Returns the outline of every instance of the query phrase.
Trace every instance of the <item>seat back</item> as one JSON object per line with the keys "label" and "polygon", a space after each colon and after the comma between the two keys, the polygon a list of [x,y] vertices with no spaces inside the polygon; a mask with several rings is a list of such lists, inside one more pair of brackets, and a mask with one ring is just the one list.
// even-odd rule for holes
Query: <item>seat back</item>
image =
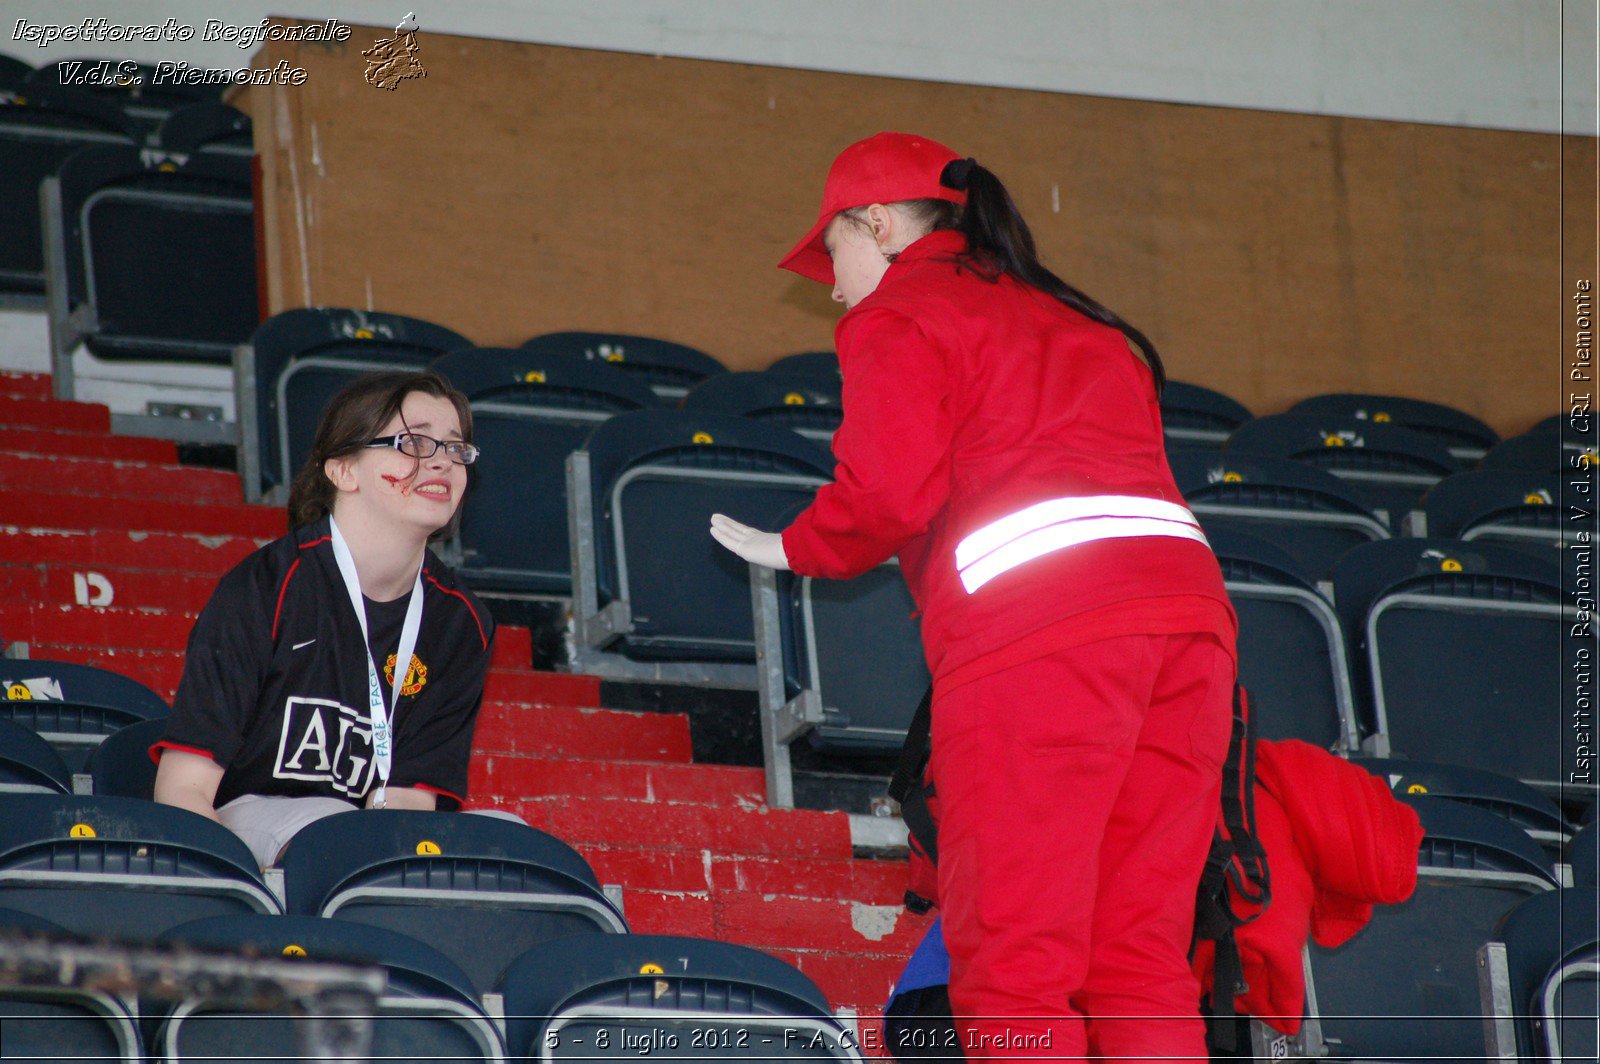
{"label": "seat back", "polygon": [[1564,491],[1563,474],[1510,469],[1481,469],[1455,474],[1438,482],[1420,501],[1428,535],[1505,543],[1556,560],[1563,543],[1571,540],[1577,531],[1564,519],[1560,505]]}
{"label": "seat back", "polygon": [[1570,418],[1562,418],[1557,424],[1540,427],[1520,435],[1506,438],[1489,450],[1480,463],[1481,469],[1518,470],[1562,474],[1567,474],[1579,469],[1595,469],[1597,455],[1593,437],[1577,431]]}
{"label": "seat back", "polygon": [[1550,852],[1559,850],[1573,832],[1558,804],[1551,798],[1517,779],[1497,773],[1457,765],[1392,758],[1356,757],[1351,762],[1386,780],[1397,797],[1420,794],[1451,799],[1481,808],[1521,827]]}
{"label": "seat back", "polygon": [[1321,394],[1300,400],[1289,409],[1289,413],[1375,424],[1392,424],[1433,438],[1463,462],[1472,463],[1480,459],[1501,437],[1480,419],[1444,404],[1411,398],[1361,393]]}
{"label": "seat back", "polygon": [[1220,448],[1235,429],[1251,419],[1252,414],[1243,404],[1219,391],[1191,383],[1168,380],[1163,388],[1160,404],[1164,435],[1169,445],[1209,449]]}
{"label": "seat back", "polygon": [[25,793],[72,794],[72,773],[53,746],[30,728],[9,719],[0,718],[0,794]]}
{"label": "seat back", "polygon": [[219,824],[179,808],[126,798],[30,795],[5,796],[0,821],[0,905],[34,913],[79,934],[145,940],[176,924],[206,916],[233,913],[277,913],[280,908],[260,876],[248,846]]}
{"label": "seat back", "polygon": [[[91,1060],[124,1064],[140,1064],[143,1059],[140,1037],[129,1004],[119,996],[88,989],[8,986],[0,988],[0,1027],[5,1034],[0,1046],[0,1059],[50,1061]],[[59,925],[29,913],[0,908],[0,942],[12,938],[68,938],[66,930]]]}
{"label": "seat back", "polygon": [[391,810],[361,810],[321,819],[296,834],[282,857],[290,913],[327,916],[411,934],[435,945],[463,969],[480,991],[490,990],[506,966],[521,951],[550,938],[581,932],[626,933],[626,922],[602,892],[587,862],[563,842],[524,824],[483,816]]}
{"label": "seat back", "polygon": [[131,723],[107,736],[91,754],[86,767],[91,776],[94,794],[152,800],[157,767],[149,752],[151,748],[163,735],[167,724],[165,717]]}
{"label": "seat back", "polygon": [[323,410],[337,392],[365,373],[393,369],[421,370],[444,352],[471,345],[464,337],[442,326],[400,315],[339,308],[302,308],[281,312],[261,324],[235,357],[236,407],[240,421],[240,470],[247,496],[253,500],[288,485],[309,454]]}
{"label": "seat back", "polygon": [[828,446],[842,421],[842,386],[838,381],[812,375],[785,373],[770,369],[766,371],[726,373],[707,378],[690,390],[683,400],[683,409],[717,412],[753,418],[786,427]]}
{"label": "seat back", "polygon": [[525,341],[521,348],[544,355],[568,356],[609,363],[638,377],[662,398],[674,402],[683,398],[692,387],[709,377],[727,372],[726,367],[706,353],[686,345],[651,337],[617,333],[571,331],[542,334]]}
{"label": "seat back", "polygon": [[1572,869],[1574,886],[1593,888],[1600,887],[1600,822],[1592,820],[1580,828],[1573,836],[1568,847],[1567,860]]}
{"label": "seat back", "polygon": [[767,371],[786,374],[795,374],[837,381],[842,380],[842,372],[836,353],[830,350],[803,352],[780,357],[767,367]]}
{"label": "seat back", "polygon": [[[1594,889],[1571,888],[1537,894],[1524,900],[1505,916],[1491,939],[1503,948],[1503,970],[1498,971],[1491,952],[1485,961],[1486,1000],[1504,1003],[1496,1020],[1511,1027],[1515,1043],[1500,1048],[1519,1054],[1522,1059],[1579,1060],[1594,1058],[1594,962],[1600,942],[1600,918]],[[1588,1045],[1581,1044],[1584,1033],[1564,1021],[1588,1015]],[[1572,1006],[1588,1004],[1587,1010]]]}
{"label": "seat back", "polygon": [[161,73],[153,64],[106,58],[75,58],[42,65],[27,76],[28,92],[82,84],[88,86],[87,91],[103,101],[121,110],[143,135],[153,133],[173,111],[197,102],[215,102],[221,99],[225,85],[215,79],[207,83],[190,84],[176,78],[157,76]]}
{"label": "seat back", "polygon": [[443,356],[430,367],[467,395],[473,408],[474,439],[484,455],[473,468],[474,483],[463,504],[460,538],[463,559],[458,571],[474,586],[505,591],[570,594],[571,574],[565,477],[566,456],[581,446],[594,426],[619,412],[656,407],[660,401],[647,385],[612,365],[524,349],[466,348]]}
{"label": "seat back", "polygon": [[702,939],[656,935],[570,937],[550,942],[522,955],[507,971],[500,987],[505,999],[508,1050],[516,1060],[612,1058],[667,1055],[679,1058],[860,1060],[854,1040],[828,1011],[826,1000],[808,977],[781,961],[751,948]]}
{"label": "seat back", "polygon": [[37,659],[0,659],[0,688],[6,696],[0,703],[0,717],[32,729],[56,749],[72,773],[84,771],[91,752],[107,735],[140,720],[163,718],[171,711],[160,695],[134,680],[103,669],[75,663]]}
{"label": "seat back", "polygon": [[252,123],[250,117],[234,107],[214,101],[189,104],[170,113],[163,121],[156,133],[154,143],[162,151],[184,153],[200,151],[247,157],[254,154]]}

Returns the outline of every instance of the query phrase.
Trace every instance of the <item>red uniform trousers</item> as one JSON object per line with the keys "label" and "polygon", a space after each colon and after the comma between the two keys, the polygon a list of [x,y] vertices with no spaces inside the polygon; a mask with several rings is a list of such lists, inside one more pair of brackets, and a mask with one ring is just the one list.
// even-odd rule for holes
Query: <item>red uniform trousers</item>
{"label": "red uniform trousers", "polygon": [[1206,1059],[1198,986],[1187,961],[1198,883],[1218,815],[1222,765],[1230,737],[1235,661],[1214,635],[1198,634],[1122,636],[1070,647],[962,684],[938,697],[932,711],[932,775],[939,799],[939,896],[951,966],[951,1000],[968,1058],[1021,1057],[1080,1060],[1089,1054],[1124,1060]]}

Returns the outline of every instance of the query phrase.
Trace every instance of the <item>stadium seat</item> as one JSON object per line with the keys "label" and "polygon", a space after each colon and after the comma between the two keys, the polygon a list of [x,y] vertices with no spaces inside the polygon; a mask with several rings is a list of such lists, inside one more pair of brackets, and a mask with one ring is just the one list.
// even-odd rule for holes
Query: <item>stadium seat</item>
{"label": "stadium seat", "polygon": [[829,1012],[825,998],[807,976],[778,959],[751,948],[702,939],[659,935],[570,936],[525,952],[507,971],[501,984],[507,1019],[507,1046],[514,1059],[530,1061],[667,1057],[672,1059],[861,1060],[854,1038]]}
{"label": "stadium seat", "polygon": [[709,537],[709,516],[720,511],[753,526],[775,529],[777,516],[808,500],[831,475],[832,462],[819,446],[788,430],[729,415],[665,410],[620,414],[594,429],[584,447],[568,459],[568,497],[573,531],[574,669],[619,678],[638,675],[755,688],[754,648],[748,566]]}
{"label": "stadium seat", "polygon": [[834,351],[821,351],[803,352],[780,357],[767,367],[767,371],[788,374],[797,374],[824,378],[836,381],[843,378],[838,358]]}
{"label": "stadium seat", "polygon": [[1461,802],[1485,809],[1521,827],[1549,852],[1559,853],[1574,831],[1559,806],[1552,798],[1513,778],[1496,773],[1455,765],[1387,758],[1356,757],[1349,760],[1367,771],[1388,781],[1395,796],[1425,794]]}
{"label": "stadium seat", "polygon": [[0,170],[0,292],[43,296],[46,290],[40,200],[40,182],[53,175],[67,156],[89,145],[133,145],[139,135],[138,128],[115,106],[83,90],[43,87],[25,92],[0,92],[0,156],[6,163]]}
{"label": "stadium seat", "polygon": [[165,718],[171,710],[162,697],[135,680],[100,668],[74,663],[32,659],[0,659],[0,688],[6,696],[0,703],[0,717],[29,727],[54,746],[72,772],[84,772],[90,754],[106,736],[127,725],[147,719]]}
{"label": "stadium seat", "polygon": [[1554,562],[1561,545],[1577,531],[1572,521],[1563,520],[1561,502],[1570,489],[1560,473],[1507,469],[1479,469],[1445,477],[1424,495],[1420,504],[1421,523],[1413,521],[1412,534],[1498,542],[1528,550]]}
{"label": "stadium seat", "polygon": [[1488,811],[1442,798],[1414,797],[1406,800],[1416,809],[1426,833],[1420,849],[1417,886],[1411,898],[1398,904],[1377,906],[1370,922],[1343,945],[1331,950],[1312,944],[1307,949],[1307,1009],[1334,1057],[1399,1064],[1441,1060],[1464,1061],[1482,1058],[1486,1040],[1478,987],[1477,954],[1504,915],[1529,896],[1557,889],[1554,870],[1535,842],[1520,829]]}
{"label": "stadium seat", "polygon": [[71,354],[80,340],[99,357],[227,363],[258,322],[255,227],[250,165],[247,159],[206,153],[182,154],[111,145],[82,149],[67,158],[41,188],[53,364],[58,374],[68,370]]}
{"label": "stadium seat", "polygon": [[1480,998],[1492,1006],[1488,1022],[1490,1059],[1538,1062],[1592,1064],[1596,1059],[1596,1032],[1600,1001],[1600,896],[1591,888],[1542,892],[1525,900],[1504,917],[1496,932],[1480,953]]}
{"label": "stadium seat", "polygon": [[650,337],[616,333],[571,331],[543,334],[524,341],[521,348],[543,355],[568,356],[607,362],[642,379],[660,397],[671,402],[681,400],[691,388],[706,378],[727,372],[726,367],[706,353],[685,345]]}
{"label": "stadium seat", "polygon": [[470,341],[445,327],[399,315],[339,308],[301,308],[278,313],[261,324],[235,354],[236,408],[240,431],[239,468],[247,500],[285,500],[288,486],[308,454],[324,407],[339,390],[362,374],[389,369],[422,370],[444,352],[470,346]]}
{"label": "stadium seat", "polygon": [[1600,886],[1600,824],[1591,819],[1574,834],[1568,846],[1567,859],[1572,871],[1574,885],[1593,889]]}
{"label": "stadium seat", "polygon": [[25,793],[69,794],[73,792],[72,773],[55,748],[32,729],[9,719],[0,718],[0,794]]}
{"label": "stadium seat", "polygon": [[473,468],[474,483],[462,506],[460,574],[474,587],[505,592],[568,595],[572,591],[565,482],[566,456],[580,447],[594,426],[617,413],[660,406],[657,396],[643,382],[611,365],[523,349],[467,348],[442,356],[430,366],[468,396],[473,411],[474,439],[484,456]]}
{"label": "stadium seat", "polygon": [[238,837],[220,824],[179,808],[128,798],[24,794],[0,797],[0,905],[26,911],[56,922],[73,933],[145,941],[174,925],[202,917],[233,913],[279,913],[279,905],[262,880],[250,851]]}
{"label": "stadium seat", "polygon": [[105,76],[90,76],[85,82],[88,92],[118,107],[147,134],[155,131],[164,119],[175,110],[193,103],[219,101],[226,86],[222,84],[192,84],[173,78],[156,78],[157,66],[120,59],[76,57],[42,65],[28,75],[26,89],[47,88],[52,90],[77,84],[86,71],[104,63]]}
{"label": "stadium seat", "polygon": [[489,991],[512,958],[541,941],[578,932],[627,933],[627,926],[619,911],[607,900],[586,860],[560,840],[516,821],[467,814],[390,810],[358,810],[318,820],[294,836],[281,859],[290,914],[327,916],[409,934],[433,945],[461,967],[481,992]]}
{"label": "stadium seat", "polygon": [[894,755],[900,750],[918,701],[931,682],[922,647],[915,605],[896,562],[891,561],[851,581],[822,580],[750,566],[755,605],[762,739],[769,806],[789,809],[796,804],[789,745],[803,736],[813,749],[837,755]]}
{"label": "stadium seat", "polygon": [[726,373],[709,378],[694,387],[683,400],[683,409],[723,413],[747,417],[787,427],[828,447],[843,418],[841,386],[838,380],[769,371]]}
{"label": "stadium seat", "polygon": [[1267,541],[1231,528],[1213,528],[1208,517],[1201,522],[1222,570],[1226,589],[1239,620],[1238,644],[1240,680],[1250,693],[1260,738],[1272,740],[1296,738],[1330,750],[1352,751],[1359,748],[1360,734],[1346,662],[1345,639],[1332,606],[1290,556]]}
{"label": "stadium seat", "polygon": [[[106,1064],[142,1064],[142,1043],[130,1004],[120,996],[89,989],[0,986],[0,1060],[26,1060],[52,1064],[91,1060]],[[70,938],[63,927],[32,914],[9,909],[0,909],[0,954],[4,954],[5,939]]]}
{"label": "stadium seat", "polygon": [[35,69],[32,65],[8,55],[0,54],[0,92],[15,92],[19,90],[30,73]]}
{"label": "stadium seat", "polygon": [[[374,1060],[503,1062],[503,1041],[465,973],[439,951],[419,939],[379,927],[308,916],[226,916],[183,924],[164,933],[161,941],[264,957],[382,966],[388,980],[374,1017],[370,1057]],[[295,1021],[288,1015],[245,1013],[209,1004],[204,997],[190,997],[146,1018],[146,1040],[152,1054],[171,1064],[230,1059],[297,1058],[301,1050]]]}
{"label": "stadium seat", "polygon": [[1221,448],[1233,431],[1252,418],[1251,412],[1242,404],[1221,392],[1194,384],[1168,380],[1159,399],[1165,439],[1169,446],[1180,446],[1211,450]]}
{"label": "stadium seat", "polygon": [[1351,393],[1313,395],[1289,407],[1288,413],[1380,424],[1390,424],[1432,437],[1463,463],[1475,463],[1500,439],[1499,435],[1480,419],[1449,406],[1431,401],[1393,396]]}
{"label": "stadium seat", "polygon": [[1501,544],[1434,538],[1403,538],[1362,545],[1345,554],[1333,572],[1335,602],[1351,651],[1352,671],[1372,736],[1368,753],[1471,766],[1512,776],[1549,791],[1561,787],[1571,760],[1573,737],[1563,710],[1563,684],[1572,682],[1571,673],[1551,666],[1576,610],[1563,603],[1560,572],[1553,564]]}
{"label": "stadium seat", "polygon": [[1226,441],[1226,454],[1260,454],[1305,462],[1324,469],[1345,480],[1352,492],[1396,530],[1424,491],[1444,477],[1461,470],[1461,463],[1434,439],[1411,430],[1353,419],[1301,414],[1280,414],[1256,418],[1240,426]]}
{"label": "stadium seat", "polygon": [[1354,545],[1391,536],[1389,528],[1357,496],[1345,482],[1325,471],[1290,459],[1170,446],[1166,454],[1177,486],[1192,511],[1210,528],[1233,528],[1271,542],[1291,555],[1306,574],[1317,580],[1324,579],[1337,559]]}
{"label": "stadium seat", "polygon": [[1578,433],[1568,419],[1562,419],[1555,427],[1540,429],[1502,440],[1485,455],[1480,464],[1481,469],[1519,470],[1550,473],[1567,474],[1579,469],[1593,470],[1596,466],[1596,445],[1594,435]]}
{"label": "stadium seat", "polygon": [[165,118],[154,136],[154,146],[163,151],[185,153],[199,151],[248,157],[254,154],[253,131],[250,117],[232,106],[215,101],[190,104],[174,111]]}
{"label": "stadium seat", "polygon": [[89,758],[86,769],[92,779],[92,794],[152,800],[158,764],[150,757],[149,750],[163,736],[167,723],[166,718],[155,718],[128,725],[105,737]]}

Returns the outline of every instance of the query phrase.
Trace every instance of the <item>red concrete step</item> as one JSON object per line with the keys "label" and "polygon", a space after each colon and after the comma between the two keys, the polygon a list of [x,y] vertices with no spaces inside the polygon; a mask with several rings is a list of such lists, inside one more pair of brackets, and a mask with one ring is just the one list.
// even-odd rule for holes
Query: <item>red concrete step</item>
{"label": "red concrete step", "polygon": [[[909,871],[906,860],[872,860],[845,858],[802,858],[723,854],[595,843],[577,845],[603,882],[620,883],[639,888],[672,892],[725,891],[819,899],[843,899],[875,905],[901,905]],[[490,793],[473,787],[474,800],[483,800]]]}
{"label": "red concrete step", "polygon": [[0,436],[0,446],[5,454],[28,454],[48,456],[65,456],[159,463],[177,465],[178,457],[175,443],[169,440],[41,429],[7,428]]}
{"label": "red concrete step", "polygon": [[0,602],[0,629],[8,640],[25,640],[31,643],[140,651],[182,651],[195,618],[184,612],[118,607],[88,607],[43,603]]}
{"label": "red concrete step", "polygon": [[657,934],[689,936],[718,939],[713,900],[704,894],[660,892],[625,888],[623,892],[624,914],[631,931],[637,934]]}
{"label": "red concrete step", "polygon": [[920,941],[931,919],[912,915],[901,905],[874,905],[841,899],[812,899],[732,891],[718,891],[713,894],[719,938],[762,948],[801,948],[842,952],[867,952],[908,955]]}
{"label": "red concrete step", "polygon": [[531,671],[532,651],[532,638],[531,631],[524,627],[500,625],[496,628],[494,645],[492,649],[491,666],[500,668]]}
{"label": "red concrete step", "polygon": [[267,540],[261,538],[115,530],[63,530],[22,528],[13,523],[16,515],[5,512],[0,527],[0,563],[55,564],[100,570],[124,569],[187,573],[217,579]]}
{"label": "red concrete step", "polygon": [[565,797],[533,799],[504,803],[503,807],[519,814],[531,824],[572,844],[597,844],[713,852],[728,855],[765,855],[846,859],[852,855],[849,825],[845,814],[804,810],[772,810],[614,799]]}
{"label": "red concrete step", "polygon": [[236,473],[211,469],[87,458],[11,454],[0,457],[0,491],[24,495],[35,492],[66,493],[110,500],[141,499],[190,503],[239,504],[244,500]]}
{"label": "red concrete step", "polygon": [[[856,953],[787,948],[769,948],[764,951],[793,965],[818,985],[833,1008],[849,1006],[859,1010],[862,1049],[865,1055],[881,1055],[881,1010],[893,985],[903,970],[910,953]],[[931,924],[932,916],[918,919]]]}
{"label": "red concrete step", "polygon": [[51,398],[23,398],[0,396],[0,428],[56,429],[83,432],[110,432],[110,411],[105,405],[58,400]]}
{"label": "red concrete step", "polygon": [[[478,719],[474,743],[474,759],[507,754],[571,756],[596,759],[615,758],[640,761],[688,763],[692,757],[687,718],[679,715],[638,713],[554,705],[510,704],[486,698]],[[514,802],[504,805],[516,812]]]}
{"label": "red concrete step", "polygon": [[38,604],[81,605],[100,601],[112,606],[157,608],[196,615],[209,599],[218,581],[211,575],[191,576],[182,573],[57,565],[25,565],[0,563],[0,602],[26,596]]}
{"label": "red concrete step", "polygon": [[507,703],[521,703],[578,707],[594,707],[600,704],[600,682],[598,678],[586,675],[537,671],[529,669],[496,669],[491,670],[486,687],[485,699]]}
{"label": "red concrete step", "polygon": [[764,784],[761,769],[617,759],[579,759],[571,756],[543,757],[488,755],[475,759],[469,787],[474,795],[492,794],[509,800],[571,796],[602,798],[627,798],[655,802],[690,802],[711,805],[742,805],[749,808],[761,804]]}
{"label": "red concrete step", "polygon": [[0,371],[0,396],[44,400],[53,399],[53,384],[51,376],[47,374],[35,374],[9,370]]}
{"label": "red concrete step", "polygon": [[57,492],[0,490],[0,512],[8,526],[28,529],[109,530],[185,533],[204,536],[276,538],[287,531],[286,512],[281,508],[236,504],[232,505],[125,499],[110,500],[89,496]]}

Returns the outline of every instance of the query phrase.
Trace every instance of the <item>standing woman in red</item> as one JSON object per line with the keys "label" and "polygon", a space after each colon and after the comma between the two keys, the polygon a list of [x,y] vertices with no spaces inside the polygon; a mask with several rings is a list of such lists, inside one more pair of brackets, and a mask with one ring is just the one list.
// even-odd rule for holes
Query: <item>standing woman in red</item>
{"label": "standing woman in red", "polygon": [[1165,458],[1158,399],[1164,378],[1157,351],[1139,331],[1044,268],[1008,192],[990,171],[927,138],[885,132],[846,148],[830,168],[818,221],[780,265],[826,284],[846,307],[835,334],[844,380],[844,422],[835,438],[836,478],[781,536],[713,516],[712,535],[746,560],[821,578],[852,578],[896,555],[919,608],[933,691],[931,775],[941,803],[939,897],[952,967],[951,996],[967,1057],[1206,1059],[1198,987],[1186,961],[1198,883],[1216,819],[1231,718],[1236,623],[1213,552],[1176,489]]}

